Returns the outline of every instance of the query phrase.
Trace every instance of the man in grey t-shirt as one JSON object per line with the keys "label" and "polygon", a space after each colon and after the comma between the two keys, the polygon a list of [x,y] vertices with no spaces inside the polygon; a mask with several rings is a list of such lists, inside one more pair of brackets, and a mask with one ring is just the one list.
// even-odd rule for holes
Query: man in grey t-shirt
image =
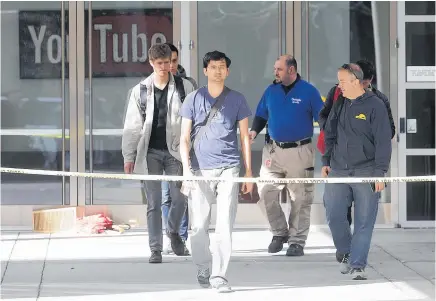
{"label": "man in grey t-shirt", "polygon": [[[197,176],[230,178],[239,176],[240,168],[240,152],[238,148],[237,129],[239,125],[240,136],[245,167],[245,177],[252,177],[251,166],[251,149],[248,128],[248,117],[252,114],[243,95],[224,86],[224,82],[229,73],[230,60],[223,52],[214,51],[206,54],[203,60],[204,73],[208,80],[208,85],[188,94],[179,112],[182,118],[182,131],[180,143],[180,152],[183,166],[184,176]],[[219,292],[228,292],[232,291],[227,282],[226,273],[232,250],[232,229],[237,210],[239,185],[235,182],[216,182],[194,181],[191,186],[191,191],[188,197],[193,232],[191,236],[191,247],[193,260],[198,268],[197,279],[201,286],[206,287],[212,286]],[[212,261],[209,249],[209,239],[208,230],[210,222],[211,207],[213,203],[217,203],[216,241]],[[217,107],[216,113],[202,134],[198,135],[201,127],[205,126],[209,112],[218,99],[223,100]],[[252,189],[252,183],[245,183],[242,188],[242,193],[249,193]],[[191,137],[196,140],[191,152]],[[208,269],[212,262],[212,274]]]}

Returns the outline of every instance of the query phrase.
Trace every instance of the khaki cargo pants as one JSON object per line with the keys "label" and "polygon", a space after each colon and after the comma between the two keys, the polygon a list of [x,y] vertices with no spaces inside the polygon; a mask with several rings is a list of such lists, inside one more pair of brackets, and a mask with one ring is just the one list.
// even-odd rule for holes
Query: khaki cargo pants
{"label": "khaki cargo pants", "polygon": [[[310,226],[310,221],[311,207],[313,200],[314,184],[281,184],[259,183],[258,188],[260,197],[259,206],[265,206],[266,214],[273,236],[289,236],[288,244],[298,244],[304,247],[306,242]],[[314,174],[314,148],[312,143],[292,148],[282,149],[273,142],[264,146],[262,157],[262,164],[260,172],[260,177],[271,178],[313,178]],[[288,226],[287,220],[279,202],[279,194],[286,187],[292,199]]]}

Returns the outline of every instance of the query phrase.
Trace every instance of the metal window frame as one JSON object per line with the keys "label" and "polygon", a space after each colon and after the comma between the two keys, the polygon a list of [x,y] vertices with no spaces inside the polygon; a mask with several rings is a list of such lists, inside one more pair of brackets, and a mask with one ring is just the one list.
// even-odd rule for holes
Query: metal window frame
{"label": "metal window frame", "polygon": [[[430,82],[426,83],[414,82],[407,82],[406,75],[406,23],[411,22],[435,22],[435,16],[410,16],[405,14],[405,2],[396,2],[397,10],[397,23],[398,51],[397,68],[398,80],[396,90],[398,93],[398,112],[397,121],[399,125],[399,119],[406,116],[406,91],[409,89],[435,89],[435,83]],[[408,156],[428,156],[435,155],[435,149],[408,149],[406,143],[407,133],[399,133],[398,152],[398,176],[406,176],[407,172],[407,164],[406,160]],[[411,221],[407,220],[407,187],[406,183],[397,184],[398,188],[398,209],[398,226],[403,227],[435,227],[435,221]]]}

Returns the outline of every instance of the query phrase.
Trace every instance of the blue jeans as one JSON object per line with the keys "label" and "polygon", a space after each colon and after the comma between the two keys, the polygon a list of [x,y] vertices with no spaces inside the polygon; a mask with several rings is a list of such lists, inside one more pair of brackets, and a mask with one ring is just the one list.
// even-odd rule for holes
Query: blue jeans
{"label": "blue jeans", "polygon": [[[163,226],[165,230],[168,221],[168,217],[169,209],[171,206],[171,201],[172,203],[170,192],[170,187],[169,182],[163,181],[162,182],[162,214]],[[189,220],[188,213],[188,208],[186,208],[186,210],[182,220],[181,223],[179,230],[179,235],[186,241],[188,237],[188,224]]]}
{"label": "blue jeans", "polygon": [[[336,249],[341,255],[350,253],[350,266],[353,268],[365,268],[367,264],[367,260],[373,232],[378,210],[379,193],[373,192],[370,183],[354,183],[352,184],[326,184],[324,194],[324,204],[326,211],[326,216]],[[368,177],[372,176],[372,171],[356,171],[352,174],[348,171],[338,171],[332,170],[328,177]],[[354,231],[352,235],[349,222],[347,219],[347,211],[352,202],[354,202]]]}

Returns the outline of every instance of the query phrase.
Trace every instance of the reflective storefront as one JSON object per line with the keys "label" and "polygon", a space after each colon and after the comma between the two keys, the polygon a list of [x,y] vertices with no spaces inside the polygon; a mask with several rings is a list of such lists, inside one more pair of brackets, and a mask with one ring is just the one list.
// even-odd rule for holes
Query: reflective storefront
{"label": "reflective storefront", "polygon": [[[435,2],[415,2],[413,6],[406,2],[326,2],[188,2],[144,1],[52,2],[1,2],[1,165],[7,167],[88,172],[123,173],[121,139],[124,107],[129,89],[152,72],[147,57],[147,49],[155,43],[171,42],[179,48],[180,63],[199,85],[207,83],[202,71],[202,59],[205,52],[216,49],[225,52],[233,60],[227,85],[243,93],[254,111],[264,90],[273,80],[273,63],[281,53],[292,53],[298,61],[300,75],[318,88],[324,97],[336,81],[336,69],[344,63],[366,58],[376,65],[375,86],[389,97],[397,131],[393,146],[390,176],[435,175]],[[139,181],[1,174],[2,226],[30,226],[32,208],[63,205],[108,205],[113,216],[121,220],[136,219],[141,225],[145,224],[145,199]],[[425,183],[392,183],[382,195],[378,224],[418,226],[435,224],[435,182]],[[241,196],[237,224],[265,225],[266,221],[257,203],[258,196],[256,192],[250,197]],[[312,215],[312,224],[325,224],[322,201],[323,185],[317,185]],[[253,167],[255,175],[259,173],[263,140],[262,134],[253,145]],[[320,177],[321,159],[317,152],[314,176]],[[319,129],[315,126],[314,142],[318,139]],[[281,201],[287,201],[285,192]]]}

